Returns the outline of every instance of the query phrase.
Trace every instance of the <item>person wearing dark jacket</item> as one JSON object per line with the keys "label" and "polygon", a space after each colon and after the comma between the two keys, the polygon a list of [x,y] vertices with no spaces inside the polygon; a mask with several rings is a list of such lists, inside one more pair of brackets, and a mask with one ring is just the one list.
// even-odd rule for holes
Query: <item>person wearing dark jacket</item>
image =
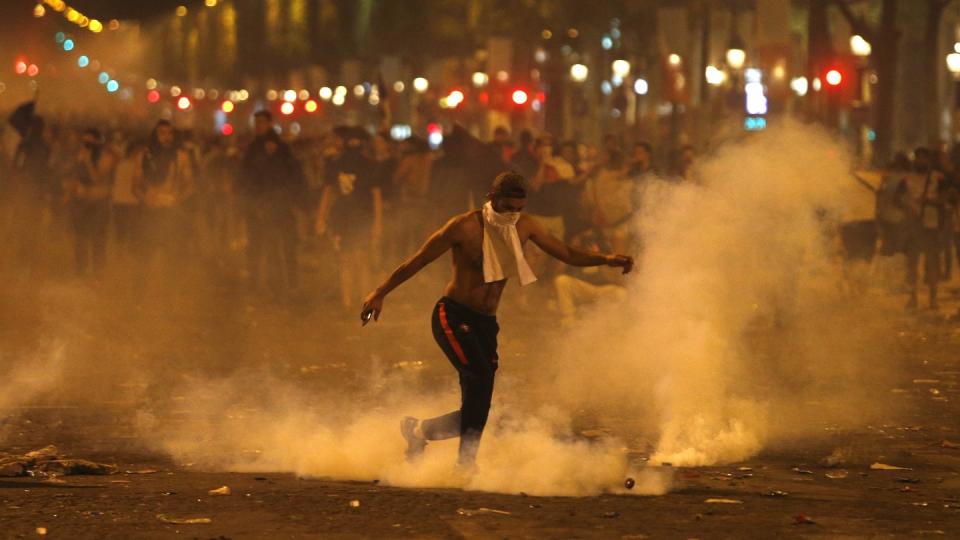
{"label": "person wearing dark jacket", "polygon": [[364,155],[369,136],[361,129],[353,128],[342,132],[338,135],[343,141],[343,152],[328,164],[325,183],[316,219],[316,232],[322,235],[330,232],[339,255],[341,300],[344,308],[355,306],[366,288],[370,287],[373,279],[371,270],[377,266],[375,255],[381,252],[383,204],[381,179],[377,174],[376,163]]}
{"label": "person wearing dark jacket", "polygon": [[[271,127],[259,129],[244,158],[238,185],[238,191],[243,203],[247,233],[247,260],[250,283],[253,288],[259,287],[262,266],[266,263],[271,288],[275,294],[298,287],[297,234],[295,212],[295,207],[306,200],[306,182],[301,165],[289,148]],[[269,117],[258,115],[258,122],[270,122]]]}

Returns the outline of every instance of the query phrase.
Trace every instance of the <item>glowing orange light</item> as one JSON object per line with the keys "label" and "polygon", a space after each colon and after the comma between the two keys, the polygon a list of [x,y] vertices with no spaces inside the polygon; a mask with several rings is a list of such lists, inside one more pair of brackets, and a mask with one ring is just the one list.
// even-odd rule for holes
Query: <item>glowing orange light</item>
{"label": "glowing orange light", "polygon": [[157,103],[160,99],[160,93],[156,90],[152,90],[148,92],[147,96],[147,100],[151,103]]}
{"label": "glowing orange light", "polygon": [[221,132],[224,136],[228,136],[233,134],[234,130],[233,126],[231,124],[227,123],[221,128]]}
{"label": "glowing orange light", "polygon": [[528,95],[525,91],[517,89],[513,92],[512,97],[513,102],[518,105],[522,105],[526,103],[529,99]]}
{"label": "glowing orange light", "polygon": [[27,71],[27,67],[28,67],[26,62],[22,60],[16,62],[15,66],[15,70],[17,74],[23,74]]}
{"label": "glowing orange light", "polygon": [[39,69],[37,65],[35,64],[30,64],[27,68],[27,75],[31,77],[35,76],[39,73]]}
{"label": "glowing orange light", "polygon": [[185,96],[181,96],[177,101],[177,107],[181,110],[186,110],[191,107],[191,103],[189,98]]}
{"label": "glowing orange light", "polygon": [[223,112],[228,114],[234,111],[235,107],[234,103],[231,101],[227,100],[222,103],[221,108]]}
{"label": "glowing orange light", "polygon": [[309,113],[313,113],[317,111],[318,109],[318,104],[315,100],[311,99],[305,103],[305,110]]}
{"label": "glowing orange light", "polygon": [[291,115],[294,111],[294,105],[290,102],[284,102],[281,106],[280,110],[282,114],[287,115]]}

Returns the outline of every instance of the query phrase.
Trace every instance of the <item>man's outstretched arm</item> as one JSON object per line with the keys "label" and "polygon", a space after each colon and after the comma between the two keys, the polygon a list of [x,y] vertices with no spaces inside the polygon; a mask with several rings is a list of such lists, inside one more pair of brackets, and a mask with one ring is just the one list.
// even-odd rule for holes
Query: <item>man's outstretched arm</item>
{"label": "man's outstretched arm", "polygon": [[545,230],[533,218],[529,218],[530,240],[549,255],[567,264],[578,267],[607,266],[623,268],[623,274],[629,273],[632,269],[634,264],[633,257],[619,254],[605,254],[587,251],[568,245],[555,237]]}
{"label": "man's outstretched arm", "polygon": [[383,301],[386,295],[418,273],[421,269],[438,258],[453,246],[452,231],[454,220],[450,220],[445,226],[433,233],[415,254],[397,267],[387,280],[367,296],[363,303],[361,316],[369,314],[377,321],[382,310]]}

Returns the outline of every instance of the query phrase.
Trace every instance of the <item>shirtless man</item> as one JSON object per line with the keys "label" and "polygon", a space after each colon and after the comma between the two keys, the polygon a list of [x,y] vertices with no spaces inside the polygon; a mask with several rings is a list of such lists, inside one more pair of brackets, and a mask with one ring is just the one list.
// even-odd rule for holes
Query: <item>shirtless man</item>
{"label": "shirtless man", "polygon": [[364,323],[379,319],[386,295],[450,249],[453,255],[453,276],[433,311],[432,324],[434,338],[458,373],[462,396],[461,409],[436,418],[423,420],[407,417],[401,423],[401,432],[408,444],[407,459],[420,455],[429,441],[460,437],[459,465],[469,467],[474,464],[481,435],[487,419],[493,391],[494,375],[498,365],[497,336],[499,329],[495,314],[508,277],[518,277],[523,285],[535,280],[522,255],[522,244],[530,240],[548,254],[567,264],[582,267],[607,265],[622,268],[625,274],[633,268],[633,258],[623,255],[607,255],[581,250],[567,245],[548,233],[533,219],[522,214],[526,203],[526,192],[523,177],[515,173],[502,173],[495,179],[484,208],[455,216],[431,236],[417,253],[403,263],[376,289],[365,298],[360,315]]}

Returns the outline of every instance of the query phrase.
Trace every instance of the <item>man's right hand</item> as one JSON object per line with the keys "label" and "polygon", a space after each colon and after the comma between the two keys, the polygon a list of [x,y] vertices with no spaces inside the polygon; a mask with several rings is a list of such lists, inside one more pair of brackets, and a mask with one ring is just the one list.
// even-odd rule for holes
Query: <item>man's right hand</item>
{"label": "man's right hand", "polygon": [[374,291],[367,296],[362,305],[361,314],[361,319],[363,324],[366,325],[371,319],[375,321],[379,321],[379,316],[382,311],[384,297],[376,291]]}

